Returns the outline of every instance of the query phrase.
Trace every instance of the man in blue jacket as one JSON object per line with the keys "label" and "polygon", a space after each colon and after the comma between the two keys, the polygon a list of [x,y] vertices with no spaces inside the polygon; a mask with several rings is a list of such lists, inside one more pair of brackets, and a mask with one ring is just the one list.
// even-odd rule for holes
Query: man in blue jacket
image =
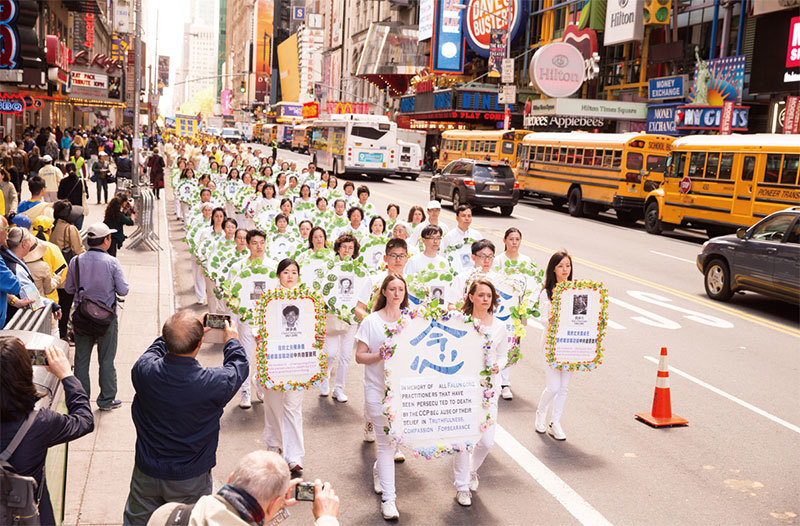
{"label": "man in blue jacket", "polygon": [[[7,295],[11,294],[16,296],[20,294],[20,282],[14,273],[9,270],[4,261],[0,257],[0,330],[5,326],[7,309]],[[4,216],[0,216],[0,248],[5,247],[8,234],[8,229],[9,225],[7,220]]]}
{"label": "man in blue jacket", "polygon": [[132,406],[132,416],[137,432],[135,464],[124,514],[124,525],[142,525],[147,523],[153,511],[167,502],[195,503],[201,496],[212,494],[211,468],[215,466],[221,416],[226,405],[238,391],[248,375],[249,365],[245,351],[239,341],[235,326],[226,321],[223,366],[204,369],[196,359],[206,330],[198,317],[190,311],[182,310],[170,317],[163,326],[162,334],[135,363],[131,373],[135,394]]}

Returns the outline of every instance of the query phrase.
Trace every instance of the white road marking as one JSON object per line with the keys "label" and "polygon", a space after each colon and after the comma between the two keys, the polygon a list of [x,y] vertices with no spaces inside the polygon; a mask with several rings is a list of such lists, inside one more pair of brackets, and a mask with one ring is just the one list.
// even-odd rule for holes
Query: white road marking
{"label": "white road marking", "polygon": [[559,477],[510,434],[501,425],[496,425],[495,442],[537,482],[549,493],[564,506],[566,510],[582,524],[587,525],[611,525],[611,523]]}
{"label": "white road marking", "polygon": [[674,259],[685,262],[695,265],[696,263],[697,262],[691,260],[679,257],[664,253],[658,251],[650,250],[651,253]]}
{"label": "white road marking", "polygon": [[[701,380],[672,366],[668,366],[670,371],[695,383],[748,409],[768,419],[785,427],[790,430],[800,434],[800,426],[795,425],[786,421],[732,395]],[[659,360],[650,356],[644,356],[645,359],[657,364]]]}
{"label": "white road marking", "polygon": [[704,325],[719,328],[733,329],[734,325],[726,320],[674,305],[669,298],[652,293],[639,291],[628,291],[627,293],[631,296],[642,301],[660,306],[667,309],[679,312],[684,313],[686,318]]}
{"label": "white road marking", "polygon": [[614,329],[621,330],[626,328],[626,327],[614,321],[609,319],[607,323],[608,327]]}
{"label": "white road marking", "polygon": [[634,320],[649,326],[673,330],[680,329],[681,325],[673,321],[668,319],[616,298],[610,297],[609,300],[610,303],[625,308],[642,315],[643,316],[634,316],[630,318]]}

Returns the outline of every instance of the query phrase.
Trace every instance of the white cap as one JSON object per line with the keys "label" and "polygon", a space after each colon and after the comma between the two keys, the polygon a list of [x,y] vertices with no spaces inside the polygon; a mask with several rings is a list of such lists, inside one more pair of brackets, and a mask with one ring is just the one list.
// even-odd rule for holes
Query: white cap
{"label": "white cap", "polygon": [[106,156],[108,155],[105,151],[101,151],[97,154],[100,156]]}
{"label": "white cap", "polygon": [[50,162],[53,160],[51,156],[46,154],[47,155],[45,155],[41,157],[41,161],[46,162]]}
{"label": "white cap", "polygon": [[109,235],[113,233],[117,232],[117,230],[109,228],[105,223],[99,222],[100,223],[95,223],[89,226],[87,236],[95,238],[104,238]]}
{"label": "white cap", "polygon": [[436,200],[432,200],[428,202],[427,208],[428,210],[433,209],[441,209],[441,203]]}

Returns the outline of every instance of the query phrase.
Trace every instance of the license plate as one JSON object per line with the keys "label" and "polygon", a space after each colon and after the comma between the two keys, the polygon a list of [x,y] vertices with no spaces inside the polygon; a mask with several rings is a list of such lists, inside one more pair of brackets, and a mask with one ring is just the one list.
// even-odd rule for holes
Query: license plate
{"label": "license plate", "polygon": [[637,193],[638,191],[636,187],[634,186],[630,187],[628,187],[628,192],[631,193]]}
{"label": "license plate", "polygon": [[489,191],[498,191],[500,190],[500,186],[498,185],[489,185]]}

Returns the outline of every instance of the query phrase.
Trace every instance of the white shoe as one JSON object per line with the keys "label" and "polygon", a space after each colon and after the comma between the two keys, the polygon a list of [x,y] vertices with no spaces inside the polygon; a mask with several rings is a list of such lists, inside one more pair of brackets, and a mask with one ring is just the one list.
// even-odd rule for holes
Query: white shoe
{"label": "white shoe", "polygon": [[326,377],[321,381],[320,386],[320,391],[319,396],[324,397],[326,397],[330,395],[330,390],[328,378]]}
{"label": "white shoe", "polygon": [[535,425],[535,431],[542,434],[546,433],[547,429],[546,419],[547,413],[545,412],[541,412],[537,410],[536,412]]}
{"label": "white shoe", "polygon": [[250,392],[242,392],[241,396],[241,400],[239,404],[239,407],[243,409],[248,409],[252,407]]}
{"label": "white shoe", "polygon": [[513,398],[513,394],[509,386],[503,386],[501,392],[501,397],[505,400],[512,400]]}
{"label": "white shoe", "polygon": [[566,440],[566,436],[564,432],[561,427],[559,422],[551,422],[548,429],[548,434],[550,434],[553,438],[557,440],[562,441]]}
{"label": "white shoe", "polygon": [[375,462],[372,469],[373,480],[373,484],[374,490],[376,494],[382,494],[382,490],[381,483],[377,467],[377,462]]}
{"label": "white shoe", "polygon": [[376,436],[374,426],[371,422],[366,422],[364,428],[364,442],[372,443],[376,441]]}
{"label": "white shoe", "polygon": [[348,401],[348,397],[340,390],[336,389],[334,389],[333,395],[333,399],[338,402],[342,403],[346,403]]}
{"label": "white shoe", "polygon": [[398,511],[394,501],[385,501],[381,503],[381,509],[384,520],[394,520],[399,519],[399,511]]}
{"label": "white shoe", "polygon": [[471,491],[458,491],[457,494],[456,499],[459,505],[467,507],[471,506]]}
{"label": "white shoe", "polygon": [[470,491],[477,491],[479,486],[479,479],[477,473],[478,472],[472,471],[470,474],[470,478],[469,487]]}
{"label": "white shoe", "polygon": [[395,451],[394,458],[395,463],[403,463],[406,459],[402,451],[398,446]]}
{"label": "white shoe", "polygon": [[256,388],[256,394],[257,402],[262,403],[263,403],[264,399],[264,393],[262,389],[260,388]]}

